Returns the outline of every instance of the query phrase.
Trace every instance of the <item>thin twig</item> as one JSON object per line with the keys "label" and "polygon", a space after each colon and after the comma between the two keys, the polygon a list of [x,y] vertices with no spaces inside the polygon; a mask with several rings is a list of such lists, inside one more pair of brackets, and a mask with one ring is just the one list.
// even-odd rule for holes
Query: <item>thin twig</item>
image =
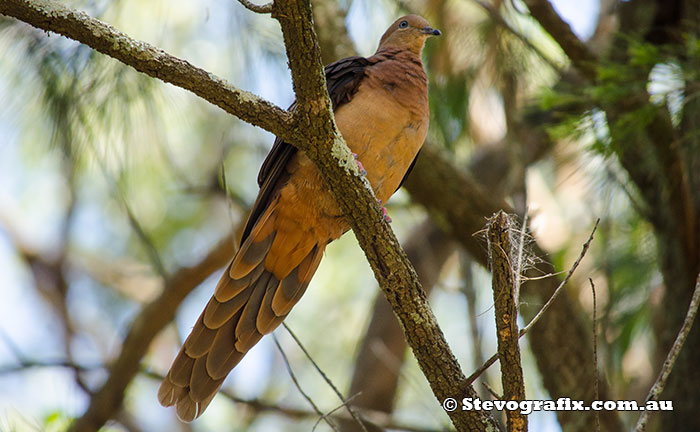
{"label": "thin twig", "polygon": [[294,373],[292,369],[288,359],[277,338],[275,334],[273,334],[273,339],[282,357],[285,364],[287,370],[291,378],[297,389],[312,407],[317,414],[331,427],[334,431],[339,432],[335,424],[331,422],[329,418],[322,412],[308,394],[303,390]]}
{"label": "thin twig", "polygon": [[[337,411],[344,407],[346,408],[349,406],[348,403],[355,398],[361,394],[357,393],[357,394],[353,395],[331,410],[318,419],[313,426],[312,431],[316,430],[317,427],[320,423],[323,420],[327,417],[331,417]],[[358,422],[362,428],[366,432],[367,430],[362,422]],[[352,414],[352,411],[349,412]]]}
{"label": "thin twig", "polygon": [[535,276],[531,277],[525,276],[520,276],[526,281],[535,281],[547,279],[562,274],[567,273],[564,271],[558,271],[560,272],[548,273],[541,276]]}
{"label": "thin twig", "polygon": [[[697,278],[695,287],[687,313],[681,328],[669,352],[656,381],[652,387],[646,399],[646,402],[659,400],[657,399],[663,391],[667,380],[672,370],[678,356],[692,327],[694,321],[700,306],[700,273]],[[646,430],[646,425],[649,415],[649,411],[644,411],[637,422],[635,429],[638,432],[642,432]]]}
{"label": "thin twig", "polygon": [[346,399],[338,389],[314,360],[294,333],[284,321],[283,326],[292,337],[314,367],[326,382],[330,386],[342,403],[347,409],[352,418],[358,423],[364,432],[368,432],[359,414],[347,403],[351,399]]}
{"label": "thin twig", "polygon": [[152,264],[159,276],[165,280],[168,276],[157,248],[152,240],[133,213],[125,197],[119,191],[117,192],[127,214],[130,225],[145,248]]}
{"label": "thin twig", "polygon": [[[587,241],[583,246],[581,253],[572,266],[564,280],[559,285],[555,290],[549,299],[536,315],[524,328],[520,330],[519,338],[523,337],[534,325],[548,309],[571,277],[573,273],[576,269],[587,252],[593,239],[595,233],[600,222],[598,218],[594,227]],[[467,382],[471,384],[486,370],[498,360],[498,354],[494,354],[480,367],[467,378]]]}
{"label": "thin twig", "polygon": [[497,400],[501,400],[504,398],[496,392],[487,382],[482,382],[482,384],[487,391],[489,393]]}
{"label": "thin twig", "polygon": [[272,12],[273,2],[270,2],[263,5],[257,5],[247,0],[238,0],[239,3],[249,10],[256,13],[263,14],[268,14]]}
{"label": "thin twig", "polygon": [[470,384],[472,383],[492,365],[498,360],[498,354],[496,353],[489,358],[482,366],[477,369],[467,378],[467,382]]}
{"label": "thin twig", "polygon": [[157,247],[134,214],[128,202],[125,192],[119,186],[116,179],[110,175],[104,160],[94,147],[90,148],[94,152],[95,158],[98,162],[104,177],[107,182],[112,189],[115,196],[122,205],[126,213],[130,226],[142,244],[154,269],[163,280],[167,280],[168,275]]}
{"label": "thin twig", "polygon": [[[593,280],[589,278],[592,291],[593,307],[592,317],[593,333],[593,349],[594,375],[594,400],[599,400],[599,386],[598,367],[597,344],[597,303],[595,287]],[[600,423],[600,416],[597,410],[594,415],[595,419],[596,431],[600,432],[601,428]]]}
{"label": "thin twig", "polygon": [[103,369],[107,367],[103,364],[87,365],[83,365],[77,364],[71,360],[65,360],[61,359],[57,360],[36,360],[22,359],[19,363],[12,365],[0,366],[0,375],[15,373],[34,368],[67,368],[76,371],[92,371],[98,369]]}
{"label": "thin twig", "polygon": [[600,222],[600,219],[598,218],[592,231],[588,239],[584,245],[580,254],[572,266],[568,274],[555,290],[550,298],[531,321],[521,330],[521,336],[529,331],[549,308],[562,289],[568,282],[574,272],[587,252]]}

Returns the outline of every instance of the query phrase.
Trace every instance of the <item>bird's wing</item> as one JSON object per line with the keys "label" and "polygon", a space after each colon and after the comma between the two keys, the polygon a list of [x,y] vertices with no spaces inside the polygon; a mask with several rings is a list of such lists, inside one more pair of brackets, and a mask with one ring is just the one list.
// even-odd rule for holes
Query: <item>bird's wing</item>
{"label": "bird's wing", "polygon": [[402,187],[410,173],[411,173],[415,165],[420,154],[420,149],[418,152],[411,163],[398,186],[396,190],[400,189]]}
{"label": "bird's wing", "polygon": [[[297,151],[296,147],[277,138],[262,165],[258,175],[258,183],[260,187],[260,191],[251,211],[241,239],[241,245],[249,235],[256,223],[267,207],[278,185],[282,184],[287,175],[286,166],[290,159]],[[365,70],[372,62],[365,57],[354,56],[337,61],[325,67],[325,71],[327,87],[332,104],[334,110],[351,100],[365,76]],[[294,110],[296,102],[291,105],[290,110]]]}

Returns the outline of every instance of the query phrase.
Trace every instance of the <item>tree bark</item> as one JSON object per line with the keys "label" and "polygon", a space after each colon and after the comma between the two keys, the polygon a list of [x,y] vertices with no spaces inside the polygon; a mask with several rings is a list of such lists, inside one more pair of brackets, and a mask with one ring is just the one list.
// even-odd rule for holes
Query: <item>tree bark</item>
{"label": "tree bark", "polygon": [[[515,272],[520,272],[520,268],[515,264],[517,257],[512,253],[514,249],[514,243],[511,239],[516,229],[505,213],[501,210],[489,220],[487,233],[492,274],[492,286],[498,345],[498,352],[501,370],[501,380],[504,392],[502,397],[503,401],[520,401],[525,400],[525,391],[519,344],[519,332],[517,323],[516,292]],[[509,432],[527,431],[527,416],[516,410],[507,410],[505,413],[507,421],[507,428]]]}

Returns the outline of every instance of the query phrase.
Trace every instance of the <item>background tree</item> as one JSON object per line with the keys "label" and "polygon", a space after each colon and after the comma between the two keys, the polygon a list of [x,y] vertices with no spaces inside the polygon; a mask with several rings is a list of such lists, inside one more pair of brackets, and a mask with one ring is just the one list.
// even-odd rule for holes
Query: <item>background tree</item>
{"label": "background tree", "polygon": [[[382,2],[314,0],[314,18],[324,63],[355,53],[370,55],[385,24],[407,11],[422,13],[446,38],[428,46],[425,58],[431,85],[431,133],[404,193],[389,205],[395,228],[417,270],[451,346],[468,375],[496,350],[488,278],[484,228],[485,218],[502,209],[531,219],[525,276],[533,277],[569,268],[597,217],[602,222],[589,254],[569,286],[522,344],[527,397],[593,399],[598,374],[600,399],[644,399],[684,319],[700,266],[700,146],[698,142],[698,3],[645,0],[592,2],[590,13],[568,14],[565,2],[529,1],[518,3],[474,0]],[[236,234],[257,191],[253,178],[273,138],[181,89],[153,79],[74,41],[46,34],[12,18],[0,17],[0,142],[2,247],[4,299],[0,307],[1,402],[11,407],[0,416],[0,429],[62,429],[99,397],[107,427],[122,430],[196,429],[310,430],[318,420],[283,367],[287,361],[305,394],[326,414],[342,404],[285,330],[276,331],[284,358],[266,337],[235,371],[223,388],[235,405],[218,396],[201,421],[184,426],[156,404],[157,382],[235,249]],[[317,365],[361,411],[369,427],[429,430],[449,424],[407,349],[392,312],[380,295],[351,234],[331,246],[309,291],[288,321]],[[71,3],[135,38],[146,41],[284,107],[293,99],[282,36],[275,20],[246,10],[235,2],[121,2]],[[692,330],[661,399],[674,400],[674,412],[652,416],[652,427],[659,430],[700,430],[694,410],[699,404],[700,330]],[[531,414],[531,430],[591,430],[597,420],[592,413]],[[526,281],[522,288],[520,314],[529,321],[560,282],[553,277]],[[637,413],[601,412],[601,429],[618,430],[636,423]],[[589,276],[597,287],[598,373],[593,360]],[[359,427],[344,410],[336,410],[330,422],[347,430]],[[501,392],[495,368],[480,378]]]}

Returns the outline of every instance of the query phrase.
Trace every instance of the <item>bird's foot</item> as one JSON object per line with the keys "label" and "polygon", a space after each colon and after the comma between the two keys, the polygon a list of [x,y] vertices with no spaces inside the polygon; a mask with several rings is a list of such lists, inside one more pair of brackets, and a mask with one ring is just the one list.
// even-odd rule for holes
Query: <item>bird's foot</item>
{"label": "bird's foot", "polygon": [[358,168],[364,177],[365,176],[367,175],[367,171],[364,168],[362,164],[358,159],[358,155],[356,153],[352,153],[353,156],[356,161]]}
{"label": "bird's foot", "polygon": [[382,200],[377,199],[378,204],[382,207],[381,208],[383,214],[383,218],[387,223],[391,223],[392,221],[391,217],[388,214],[388,213],[387,209],[383,206],[382,205]]}

